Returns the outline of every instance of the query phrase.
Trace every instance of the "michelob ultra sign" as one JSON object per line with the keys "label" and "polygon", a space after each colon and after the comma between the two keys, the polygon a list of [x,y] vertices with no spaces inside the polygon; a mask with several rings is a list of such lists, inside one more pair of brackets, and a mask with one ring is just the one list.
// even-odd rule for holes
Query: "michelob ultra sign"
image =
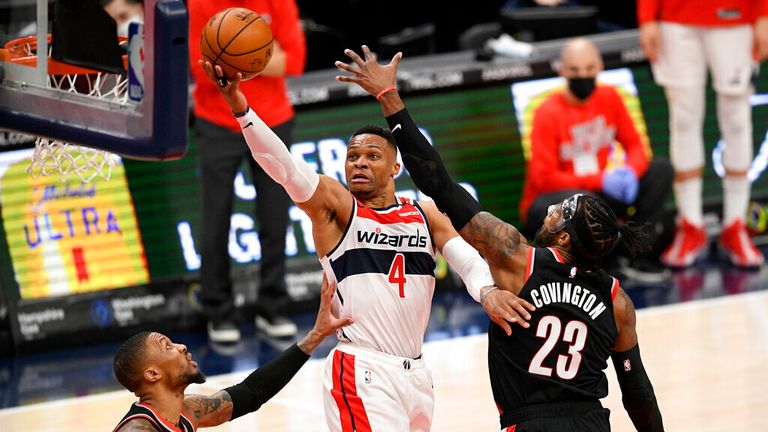
{"label": "michelob ultra sign", "polygon": [[63,182],[57,174],[46,177],[31,178],[25,173],[33,150],[20,150],[0,154],[0,206],[3,226],[21,299],[30,299],[66,295],[143,284],[150,281],[145,256],[132,199],[127,184],[124,167],[121,161],[117,162],[109,181],[98,179],[85,184],[75,174]]}

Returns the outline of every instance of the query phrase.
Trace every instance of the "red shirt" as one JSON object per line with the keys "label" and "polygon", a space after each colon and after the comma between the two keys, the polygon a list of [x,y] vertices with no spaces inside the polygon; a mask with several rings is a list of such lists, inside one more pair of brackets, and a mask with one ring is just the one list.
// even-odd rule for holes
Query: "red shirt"
{"label": "red shirt", "polygon": [[[236,1],[188,0],[187,5],[189,12],[189,44],[192,75],[196,84],[193,96],[195,115],[207,121],[230,129],[239,133],[240,128],[229,107],[213,83],[197,63],[201,56],[199,43],[203,27],[214,14],[223,9],[230,7],[242,7],[255,11],[269,23],[275,40],[286,53],[286,75],[300,75],[303,71],[306,59],[306,44],[295,0],[258,0]],[[261,75],[241,83],[240,87],[248,100],[249,105],[268,126],[274,126],[290,120],[295,114],[287,94],[285,79],[281,77],[266,77]]]}
{"label": "red shirt", "polygon": [[[538,195],[566,189],[578,189],[597,191],[602,190],[602,174],[607,164],[610,151],[616,141],[620,142],[626,152],[625,164],[633,169],[640,178],[648,169],[648,159],[639,135],[621,97],[613,87],[598,85],[586,103],[579,105],[569,102],[561,92],[552,95],[540,105],[534,113],[531,137],[531,155],[527,165],[526,178],[520,208],[521,218],[525,219],[528,209]],[[596,172],[585,174],[577,174],[576,159],[591,161],[596,164]]]}
{"label": "red shirt", "polygon": [[768,16],[768,0],[638,0],[637,4],[639,25],[652,21],[661,21],[700,26],[727,26],[753,23],[757,17]]}

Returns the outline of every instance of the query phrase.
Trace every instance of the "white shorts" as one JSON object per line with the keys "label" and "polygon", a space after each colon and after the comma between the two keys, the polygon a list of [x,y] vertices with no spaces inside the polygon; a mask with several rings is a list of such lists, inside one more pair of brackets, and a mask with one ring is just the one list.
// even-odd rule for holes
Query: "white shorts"
{"label": "white shorts", "polygon": [[708,66],[711,73],[715,90],[719,93],[729,95],[740,95],[750,91],[750,82],[753,70],[752,49],[752,26],[742,25],[723,27],[702,27],[664,22],[660,24],[660,45],[657,62],[651,63],[655,80],[660,86],[681,87],[705,86]]}
{"label": "white shorts", "polygon": [[325,390],[323,397],[327,427],[330,431],[357,432],[379,431],[385,432],[430,431],[434,407],[433,385],[432,376],[423,359],[408,359],[358,347],[341,341],[326,358],[322,379]]}

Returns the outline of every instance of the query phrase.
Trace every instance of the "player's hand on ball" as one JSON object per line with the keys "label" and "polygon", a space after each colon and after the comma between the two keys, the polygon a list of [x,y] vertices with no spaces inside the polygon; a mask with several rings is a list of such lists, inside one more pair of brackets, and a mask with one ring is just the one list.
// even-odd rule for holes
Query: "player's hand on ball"
{"label": "player's hand on ball", "polygon": [[242,112],[246,111],[248,104],[246,99],[239,87],[243,77],[241,73],[236,73],[232,81],[227,80],[220,66],[212,64],[208,61],[199,60],[199,63],[204,70],[209,79],[213,81],[233,112]]}

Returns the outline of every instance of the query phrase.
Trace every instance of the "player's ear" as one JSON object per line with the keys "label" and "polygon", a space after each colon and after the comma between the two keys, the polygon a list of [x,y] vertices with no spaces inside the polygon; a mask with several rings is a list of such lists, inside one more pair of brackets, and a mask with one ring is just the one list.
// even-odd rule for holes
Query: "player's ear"
{"label": "player's ear", "polygon": [[557,244],[563,247],[570,247],[571,243],[571,237],[569,233],[564,229],[562,229],[557,235]]}
{"label": "player's ear", "polygon": [[143,370],[143,375],[145,380],[150,383],[154,383],[158,381],[162,378],[162,374],[156,367],[152,366],[148,366]]}
{"label": "player's ear", "polygon": [[393,178],[400,172],[401,166],[399,162],[395,161],[395,162],[393,165],[392,172],[392,176]]}

